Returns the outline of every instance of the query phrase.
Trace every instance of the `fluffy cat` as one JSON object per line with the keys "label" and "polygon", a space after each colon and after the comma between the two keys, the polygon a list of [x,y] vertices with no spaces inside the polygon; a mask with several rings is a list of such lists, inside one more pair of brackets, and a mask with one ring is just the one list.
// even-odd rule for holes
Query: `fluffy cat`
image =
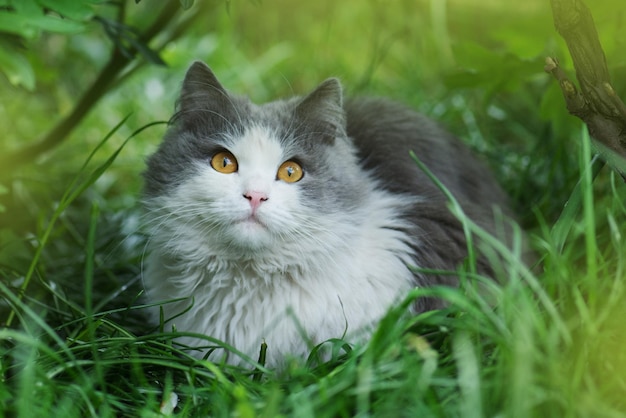
{"label": "fluffy cat", "polygon": [[[149,222],[149,254],[145,262],[144,283],[148,297],[155,302],[185,299],[162,304],[165,316],[180,331],[194,332],[220,339],[255,359],[263,340],[269,345],[267,365],[278,366],[286,356],[306,356],[312,344],[367,330],[397,301],[416,285],[455,284],[452,277],[414,273],[408,266],[454,271],[466,256],[466,240],[460,224],[449,211],[442,193],[413,162],[408,153],[412,149],[459,200],[468,216],[487,230],[494,231],[493,206],[498,206],[508,213],[505,196],[488,171],[461,142],[428,119],[394,102],[378,99],[343,100],[339,80],[328,79],[306,96],[256,105],[245,98],[228,93],[205,64],[196,61],[186,73],[176,113],[159,149],[149,158],[145,178],[144,202]],[[439,307],[437,300],[419,300],[413,310],[418,312]],[[193,347],[204,342],[190,337],[180,341]],[[231,354],[227,361],[238,364],[242,360]],[[489,267],[483,263],[478,267],[489,275]],[[203,356],[204,350],[196,350],[194,355]]]}

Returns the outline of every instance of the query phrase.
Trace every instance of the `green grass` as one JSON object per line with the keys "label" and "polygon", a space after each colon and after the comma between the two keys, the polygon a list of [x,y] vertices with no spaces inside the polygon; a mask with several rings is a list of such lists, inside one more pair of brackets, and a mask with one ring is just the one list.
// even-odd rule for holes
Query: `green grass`
{"label": "green grass", "polygon": [[[543,54],[559,55],[567,69],[565,53],[554,34],[546,1],[533,0],[519,4],[452,0],[444,7],[437,1],[309,2],[295,9],[287,0],[259,4],[232,1],[230,13],[216,12],[162,53],[172,69],[148,68],[132,76],[121,89],[113,90],[63,146],[36,165],[0,176],[0,405],[0,416],[33,417],[157,417],[161,409],[172,416],[423,417],[626,417],[626,334],[623,320],[626,316],[626,183],[596,159],[585,132],[566,112],[557,86],[542,71]],[[465,219],[451,198],[451,208],[478,240],[460,274],[461,288],[416,289],[384,318],[368,344],[356,347],[341,339],[326,342],[335,356],[321,363],[314,348],[309,359],[294,360],[283,374],[263,369],[251,358],[249,367],[239,368],[190,358],[174,339],[182,332],[146,326],[140,278],[144,247],[136,203],[143,157],[155,147],[164,129],[147,125],[169,117],[184,68],[192,58],[207,60],[228,89],[251,94],[255,102],[306,91],[328,76],[340,75],[348,93],[385,95],[403,101],[444,123],[487,159],[513,200],[541,265],[531,270],[521,262],[521,243],[509,250]],[[40,133],[57,107],[64,110],[90,62],[76,45],[53,38],[52,45],[73,47],[73,54],[58,59],[67,79],[58,85],[44,78],[44,93],[33,96],[14,91],[11,102],[0,109],[4,126],[16,126],[2,138],[10,148]],[[610,6],[598,7],[597,19],[609,62],[621,65],[620,25]],[[437,296],[450,302],[445,310],[407,317],[405,309],[416,297]],[[497,281],[476,276],[473,259],[484,253],[496,265]],[[165,93],[151,101],[144,94],[147,80],[158,80]],[[623,78],[616,77],[615,88],[624,98]],[[46,58],[47,43],[32,52]],[[207,346],[221,343],[205,336]]]}
{"label": "green grass", "polygon": [[[4,264],[0,292],[7,305],[3,312],[14,326],[0,331],[2,363],[0,406],[6,416],[137,416],[154,417],[173,396],[177,401],[173,416],[296,416],[300,417],[361,416],[507,416],[524,417],[551,416],[621,416],[625,413],[626,365],[622,319],[626,315],[623,260],[619,256],[626,250],[619,225],[623,225],[626,214],[623,204],[626,188],[621,180],[604,168],[594,182],[605,183],[610,194],[601,197],[604,207],[595,201],[588,145],[580,150],[581,176],[568,206],[553,229],[546,225],[531,236],[542,259],[542,267],[531,271],[520,260],[520,251],[510,251],[466,221],[467,229],[480,236],[485,254],[497,254],[493,261],[501,264],[497,283],[475,276],[470,261],[461,272],[461,288],[416,289],[385,317],[366,346],[350,346],[342,340],[329,341],[336,356],[328,362],[315,362],[315,349],[309,363],[295,360],[284,374],[256,368],[254,359],[246,369],[193,359],[172,341],[178,332],[147,331],[141,324],[140,288],[136,283],[125,290],[114,289],[116,308],[109,308],[101,283],[115,273],[106,259],[112,252],[109,242],[103,248],[98,236],[109,234],[105,210],[95,203],[88,208],[82,245],[72,246],[76,266],[64,279],[83,283],[83,293],[70,296],[62,280],[44,272],[54,270],[54,260],[43,257],[51,245],[58,224],[77,196],[112,164],[115,156],[83,175],[70,188],[38,237],[32,262],[24,277]],[[449,301],[449,308],[412,317],[405,314],[407,306],[417,297],[436,296]],[[484,283],[486,292],[476,292],[475,282]],[[131,254],[127,263],[136,263],[141,255]],[[608,224],[607,236],[597,228]],[[208,338],[207,344],[220,344]]]}

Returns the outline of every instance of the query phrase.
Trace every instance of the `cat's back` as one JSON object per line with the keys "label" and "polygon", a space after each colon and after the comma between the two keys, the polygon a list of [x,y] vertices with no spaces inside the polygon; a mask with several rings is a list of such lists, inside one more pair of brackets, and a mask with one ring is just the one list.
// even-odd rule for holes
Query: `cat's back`
{"label": "cat's back", "polygon": [[443,196],[434,184],[416,164],[408,152],[413,151],[416,155],[459,200],[479,204],[507,206],[507,198],[483,162],[478,159],[467,146],[432,120],[399,103],[379,98],[354,98],[346,101],[345,106],[348,134],[354,141],[363,167],[374,175],[384,187],[394,192],[414,194],[431,198]]}

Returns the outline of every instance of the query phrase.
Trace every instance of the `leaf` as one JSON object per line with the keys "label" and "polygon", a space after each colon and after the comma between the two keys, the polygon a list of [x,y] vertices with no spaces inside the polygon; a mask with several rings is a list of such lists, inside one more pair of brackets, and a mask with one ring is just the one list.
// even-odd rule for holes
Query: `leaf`
{"label": "leaf", "polygon": [[10,44],[0,39],[0,68],[7,77],[10,83],[15,86],[21,86],[30,91],[34,90],[36,81],[33,69],[30,63],[23,54],[18,51]]}
{"label": "leaf", "polygon": [[39,4],[47,8],[56,12],[63,17],[77,21],[88,21],[94,16],[94,12],[88,1],[64,0],[39,0]]}
{"label": "leaf", "polygon": [[193,6],[194,2],[194,0],[180,0],[181,5],[184,10],[187,10]]}
{"label": "leaf", "polygon": [[51,15],[32,16],[24,14],[24,15],[4,10],[0,10],[0,32],[4,32],[19,35],[25,38],[32,39],[38,36],[41,30],[57,33],[68,34],[72,34],[83,31],[87,25],[83,23],[61,18]]}
{"label": "leaf", "polygon": [[74,34],[85,30],[86,26],[84,23],[57,17],[53,15],[45,15],[30,22],[33,26],[46,31],[65,34]]}
{"label": "leaf", "polygon": [[32,16],[30,17],[40,16],[44,15],[44,9],[34,0],[21,0],[19,1],[15,1],[11,4],[17,14],[24,16]]}
{"label": "leaf", "polygon": [[0,32],[18,35],[28,39],[35,38],[38,34],[37,30],[29,24],[29,20],[27,17],[21,16],[6,10],[0,10]]}

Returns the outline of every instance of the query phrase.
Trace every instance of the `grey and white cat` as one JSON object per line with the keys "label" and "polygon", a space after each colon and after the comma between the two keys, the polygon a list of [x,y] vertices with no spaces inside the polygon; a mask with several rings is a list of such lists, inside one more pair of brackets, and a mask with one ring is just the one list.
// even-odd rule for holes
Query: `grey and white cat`
{"label": "grey and white cat", "polygon": [[[256,105],[245,98],[228,93],[205,64],[196,61],[187,72],[175,116],[159,149],[149,158],[145,179],[144,202],[149,222],[149,251],[143,275],[146,293],[153,302],[186,299],[162,305],[166,316],[178,330],[203,334],[225,341],[255,359],[262,341],[268,342],[268,366],[279,365],[286,355],[305,356],[312,345],[343,335],[366,331],[397,301],[415,286],[456,283],[450,276],[416,274],[408,266],[454,271],[466,256],[466,240],[460,224],[447,208],[444,195],[413,162],[408,151],[413,150],[456,197],[471,218],[487,230],[494,231],[493,207],[498,206],[508,213],[505,196],[488,171],[461,142],[428,119],[396,103],[379,99],[361,99],[343,102],[341,84],[335,79],[327,80],[306,96]],[[419,300],[414,308],[418,312],[439,307],[438,300]],[[202,341],[185,337],[182,342],[194,347]],[[484,262],[479,268],[488,274],[490,269]],[[241,361],[231,355],[227,361],[234,363]]]}

